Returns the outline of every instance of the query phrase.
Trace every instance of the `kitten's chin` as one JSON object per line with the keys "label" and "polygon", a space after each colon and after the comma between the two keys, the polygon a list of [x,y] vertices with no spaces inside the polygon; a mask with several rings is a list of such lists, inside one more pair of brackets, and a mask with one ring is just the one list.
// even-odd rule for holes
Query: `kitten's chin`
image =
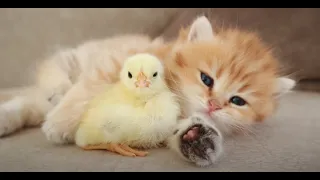
{"label": "kitten's chin", "polygon": [[203,106],[203,105],[193,101],[193,103],[188,104],[185,106],[184,107],[185,113],[185,117],[189,117],[194,115],[195,114],[200,115],[201,117],[205,117],[207,118],[204,118],[211,122],[208,123],[214,124],[217,128],[223,135],[228,135],[232,134],[234,128],[233,127],[234,121],[229,116],[228,117],[224,111],[224,109],[209,113],[209,109]]}
{"label": "kitten's chin", "polygon": [[193,106],[184,107],[186,108],[186,117],[189,117],[195,115],[195,114],[200,116],[202,117],[206,117],[205,119],[211,122],[208,122],[214,124],[217,128],[223,135],[227,135],[232,133],[232,129],[229,122],[231,121],[227,119],[222,115],[223,113],[217,111],[215,112],[208,113],[208,110],[204,108],[201,106],[199,107],[198,105],[197,107]]}
{"label": "kitten's chin", "polygon": [[250,130],[253,124],[253,121],[250,121],[243,119],[236,118],[235,116],[231,116],[227,113],[222,110],[223,111],[217,111],[210,114],[210,119],[213,121],[217,128],[224,136],[230,136],[234,134],[235,133],[244,133],[246,134],[251,131]]}

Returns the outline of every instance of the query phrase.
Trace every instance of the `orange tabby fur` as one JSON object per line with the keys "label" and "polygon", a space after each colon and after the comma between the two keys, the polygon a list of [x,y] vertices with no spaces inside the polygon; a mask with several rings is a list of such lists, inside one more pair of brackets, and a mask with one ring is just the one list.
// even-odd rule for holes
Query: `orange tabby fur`
{"label": "orange tabby fur", "polygon": [[[255,122],[262,121],[274,112],[278,96],[290,91],[295,86],[295,81],[282,77],[278,73],[279,66],[270,49],[255,34],[234,29],[224,30],[213,30],[208,20],[204,17],[199,17],[187,28],[180,31],[179,35],[175,41],[164,43],[161,38],[153,41],[144,36],[125,36],[114,37],[104,41],[95,41],[86,43],[74,49],[66,50],[55,55],[43,62],[39,69],[36,88],[44,97],[42,101],[38,100],[30,106],[32,99],[28,93],[19,93],[20,99],[5,102],[0,107],[0,113],[5,113],[0,118],[0,136],[14,132],[18,129],[23,127],[30,114],[41,114],[45,116],[45,121],[42,128],[48,139],[56,143],[74,142],[74,133],[79,122],[79,116],[86,108],[86,104],[96,93],[101,91],[104,84],[117,82],[118,74],[124,60],[129,56],[137,52],[148,52],[154,54],[163,60],[166,70],[166,77],[168,85],[173,91],[179,95],[185,118],[206,108],[207,100],[211,98],[221,105],[222,109],[214,112],[210,115],[220,131],[227,133],[244,125],[249,125]],[[212,89],[205,86],[200,78],[200,70],[206,73],[214,79],[214,85]],[[237,106],[229,103],[230,96],[238,95],[249,103],[244,106]],[[15,115],[23,112],[30,112],[20,116]],[[47,105],[49,98],[53,107]],[[38,119],[34,122],[43,122]]]}
{"label": "orange tabby fur", "polygon": [[[205,107],[208,100],[213,98],[219,102],[222,106],[222,110],[215,112],[212,116],[221,131],[228,133],[237,128],[257,122],[261,121],[273,114],[277,104],[276,91],[279,74],[279,62],[274,57],[270,48],[264,44],[262,40],[254,33],[242,31],[235,29],[230,29],[222,31],[217,31],[213,40],[205,42],[187,42],[188,29],[189,28],[181,30],[177,41],[160,50],[158,49],[153,52],[165,61],[168,70],[167,77],[168,83],[171,89],[175,89],[182,99],[187,99],[187,101],[182,101],[184,105],[184,116],[187,117],[197,110],[201,110]],[[211,76],[216,81],[212,90],[204,85],[200,78],[200,70]],[[244,107],[237,107],[229,102],[230,96],[238,95],[247,101],[248,105]]]}

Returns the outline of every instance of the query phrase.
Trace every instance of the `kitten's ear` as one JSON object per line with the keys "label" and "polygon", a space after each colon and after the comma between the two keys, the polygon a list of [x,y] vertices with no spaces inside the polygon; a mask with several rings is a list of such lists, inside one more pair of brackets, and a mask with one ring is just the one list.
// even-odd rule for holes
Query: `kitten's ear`
{"label": "kitten's ear", "polygon": [[205,16],[201,16],[194,20],[190,27],[190,30],[188,36],[188,41],[208,40],[212,40],[214,37],[214,33],[210,22]]}
{"label": "kitten's ear", "polygon": [[274,92],[274,96],[276,97],[280,97],[285,94],[291,91],[296,85],[296,81],[292,79],[284,77],[281,77],[277,79],[275,88]]}

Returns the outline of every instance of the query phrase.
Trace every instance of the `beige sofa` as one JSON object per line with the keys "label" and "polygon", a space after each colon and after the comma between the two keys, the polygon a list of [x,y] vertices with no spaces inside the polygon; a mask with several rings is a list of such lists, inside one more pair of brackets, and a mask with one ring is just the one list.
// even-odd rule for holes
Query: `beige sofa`
{"label": "beige sofa", "polygon": [[252,135],[240,136],[226,140],[225,152],[218,164],[209,168],[199,168],[183,161],[171,152],[165,149],[152,150],[150,157],[140,158],[128,158],[104,152],[85,152],[72,146],[56,146],[48,143],[39,129],[31,129],[0,139],[0,171],[320,171],[320,117],[319,113],[320,99],[319,89],[320,70],[320,40],[318,34],[320,27],[319,17],[320,9],[147,9],[92,9],[0,9],[0,57],[1,61],[0,72],[0,88],[25,85],[30,82],[26,74],[32,72],[34,64],[43,57],[63,47],[74,46],[84,41],[94,38],[102,38],[119,33],[147,33],[154,37],[161,35],[170,38],[175,36],[179,27],[189,23],[198,14],[205,14],[214,19],[214,24],[237,26],[252,30],[258,31],[266,41],[274,45],[278,49],[277,53],[292,75],[298,79],[300,84],[296,91],[289,94],[283,98],[277,114],[266,122],[254,128]]}

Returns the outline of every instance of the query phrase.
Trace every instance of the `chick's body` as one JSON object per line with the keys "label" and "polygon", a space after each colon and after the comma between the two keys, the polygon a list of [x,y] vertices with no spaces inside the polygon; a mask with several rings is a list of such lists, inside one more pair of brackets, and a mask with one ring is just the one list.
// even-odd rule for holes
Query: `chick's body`
{"label": "chick's body", "polygon": [[[81,123],[76,134],[76,144],[81,147],[89,149],[104,149],[117,152],[121,154],[120,150],[115,150],[115,146],[125,145],[132,147],[140,147],[147,148],[154,147],[166,140],[168,136],[172,134],[178,118],[180,114],[180,107],[175,96],[167,87],[162,77],[164,72],[162,65],[155,57],[145,54],[140,54],[132,57],[125,63],[121,75],[121,80],[117,83],[108,87],[106,91],[94,98],[89,104],[87,112],[83,114]],[[110,144],[114,146],[110,148]],[[131,150],[131,155],[134,155]],[[124,148],[128,150],[128,147]]]}

